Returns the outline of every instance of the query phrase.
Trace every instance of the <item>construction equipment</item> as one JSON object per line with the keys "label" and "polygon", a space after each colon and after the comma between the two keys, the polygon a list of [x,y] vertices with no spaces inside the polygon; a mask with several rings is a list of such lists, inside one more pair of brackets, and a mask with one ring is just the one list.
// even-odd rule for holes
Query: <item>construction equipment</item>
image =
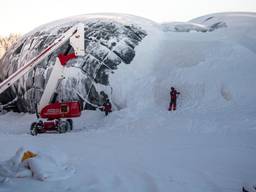
{"label": "construction equipment", "polygon": [[[84,24],[78,22],[78,24],[70,28],[52,43],[43,50],[35,57],[26,64],[21,67],[15,72],[2,82],[0,84],[0,94],[2,93],[19,79],[34,68],[42,61],[59,48],[66,42],[69,40],[69,47],[65,53],[60,53],[57,58],[52,70],[37,108],[37,114],[38,118],[47,119],[44,123],[41,119],[40,121],[31,123],[31,134],[36,135],[39,133],[43,133],[47,131],[57,131],[60,133],[62,133],[73,129],[73,124],[72,119],[65,119],[68,118],[79,117],[81,114],[81,108],[79,102],[75,101],[62,102],[58,102],[52,103],[55,91],[59,83],[64,77],[64,71],[66,63],[70,60],[79,56],[85,56],[84,37]],[[68,53],[72,46],[74,50],[74,53]]]}

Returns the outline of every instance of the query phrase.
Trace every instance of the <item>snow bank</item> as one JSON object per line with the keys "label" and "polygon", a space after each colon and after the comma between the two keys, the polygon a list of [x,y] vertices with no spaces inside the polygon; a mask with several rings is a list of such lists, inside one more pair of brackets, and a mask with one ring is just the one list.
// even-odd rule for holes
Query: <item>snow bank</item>
{"label": "snow bank", "polygon": [[41,152],[37,153],[36,152],[36,156],[22,161],[22,158],[24,154],[27,150],[23,148],[19,148],[14,156],[10,159],[1,163],[0,166],[0,176],[2,179],[2,181],[6,181],[6,180],[2,178],[17,178],[32,177],[34,178],[42,181],[47,180],[53,180],[66,179],[72,174],[73,170],[72,168],[68,167],[66,162],[63,162],[63,159],[56,153],[49,155]]}
{"label": "snow bank", "polygon": [[24,167],[21,163],[22,157],[25,151],[23,148],[19,148],[21,149],[18,149],[15,155],[10,159],[1,163],[0,166],[0,176],[3,177],[21,177],[32,176],[32,173]]}
{"label": "snow bank", "polygon": [[[178,105],[184,110],[221,110],[229,108],[253,108],[252,104],[256,95],[256,91],[247,85],[255,81],[256,64],[256,40],[255,36],[256,30],[254,13],[245,15],[241,14],[227,14],[217,15],[192,20],[193,24],[188,22],[186,26],[181,23],[177,23],[183,26],[190,31],[203,31],[201,30],[195,30],[195,26],[208,28],[211,32],[203,33],[196,32],[192,33],[181,33],[168,30],[164,30],[159,26],[151,29],[151,32],[136,49],[136,55],[130,66],[123,66],[114,73],[111,77],[111,84],[113,88],[113,101],[123,107],[132,107],[139,105],[141,110],[147,106],[152,106],[164,108],[168,107],[169,97],[169,90],[171,86],[175,87],[182,93],[178,99]],[[226,24],[226,27],[221,27],[221,22]],[[215,30],[209,29],[215,25]],[[118,84],[124,85],[118,87]]]}

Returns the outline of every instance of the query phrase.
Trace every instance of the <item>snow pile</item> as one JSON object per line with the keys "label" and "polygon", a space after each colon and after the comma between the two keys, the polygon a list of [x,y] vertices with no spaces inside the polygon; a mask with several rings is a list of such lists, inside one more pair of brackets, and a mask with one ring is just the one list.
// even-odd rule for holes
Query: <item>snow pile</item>
{"label": "snow pile", "polygon": [[59,158],[58,154],[46,155],[48,154],[40,153],[41,152],[34,154],[37,156],[23,160],[24,154],[28,151],[23,148],[19,148],[14,156],[10,159],[1,163],[0,164],[0,179],[4,182],[9,180],[5,178],[15,178],[32,177],[34,178],[42,181],[47,180],[54,180],[65,179],[69,177],[73,170],[67,167],[66,162],[60,161]]}
{"label": "snow pile", "polygon": [[25,149],[20,148],[16,153],[11,159],[4,162],[0,164],[0,176],[3,177],[21,177],[32,176],[32,172],[28,169],[26,169],[24,165],[21,164],[22,158],[25,151],[23,150]]}
{"label": "snow pile", "polygon": [[[182,93],[179,99],[179,104],[183,109],[220,110],[231,108],[249,107],[254,108],[251,104],[256,96],[256,91],[246,86],[255,80],[255,74],[251,71],[256,71],[256,67],[255,63],[256,57],[255,45],[256,41],[254,34],[256,33],[256,26],[252,25],[255,21],[255,17],[250,17],[248,22],[238,22],[248,19],[241,15],[239,20],[235,15],[233,26],[231,16],[226,20],[221,21],[227,23],[228,27],[207,33],[180,33],[168,31],[168,32],[156,29],[151,31],[141,44],[136,49],[136,56],[130,66],[122,66],[110,77],[114,96],[113,102],[123,103],[121,106],[133,107],[140,104],[140,109],[150,106],[165,108],[168,104],[168,92],[171,86],[175,87]],[[222,18],[216,16],[219,20]],[[118,87],[117,84],[122,85]]]}

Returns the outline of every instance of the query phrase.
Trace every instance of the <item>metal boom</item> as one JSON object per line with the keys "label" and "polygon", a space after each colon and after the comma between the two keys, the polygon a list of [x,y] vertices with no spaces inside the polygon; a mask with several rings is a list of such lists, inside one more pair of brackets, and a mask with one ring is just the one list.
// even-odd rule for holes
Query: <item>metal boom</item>
{"label": "metal boom", "polygon": [[[80,33],[84,30],[84,26],[82,23],[78,23],[78,24],[74,26],[68,30],[58,38],[51,44],[42,51],[35,57],[32,59],[26,64],[20,68],[12,74],[6,79],[2,82],[0,84],[0,94],[2,93],[12,85],[23,76],[30,71],[36,66],[44,59],[52,53],[62,45],[68,40],[70,39],[70,43],[75,50],[75,54],[80,56],[84,56],[85,52],[84,51],[84,41],[81,41],[80,37],[81,39],[85,35]],[[79,41],[72,37],[73,36],[80,40]],[[71,42],[73,41],[74,43]]]}

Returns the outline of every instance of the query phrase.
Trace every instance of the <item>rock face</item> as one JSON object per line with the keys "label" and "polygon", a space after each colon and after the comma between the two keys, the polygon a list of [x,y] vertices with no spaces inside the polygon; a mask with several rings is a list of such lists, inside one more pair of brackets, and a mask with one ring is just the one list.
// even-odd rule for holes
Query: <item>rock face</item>
{"label": "rock face", "polygon": [[[111,97],[111,86],[109,83],[109,75],[115,72],[119,65],[130,64],[135,56],[135,48],[143,39],[148,34],[142,27],[132,23],[125,23],[118,20],[106,18],[86,18],[74,18],[53,23],[39,28],[22,37],[11,49],[10,48],[0,62],[0,80],[2,81],[19,68],[25,64],[51,43],[64,32],[78,22],[83,22],[85,25],[85,49],[86,55],[69,61],[65,69],[66,78],[61,81],[57,89],[57,100],[69,101],[72,100],[77,100],[83,103],[83,108],[93,108],[102,104],[107,97]],[[12,86],[0,95],[0,103],[7,104],[5,108],[12,108],[16,111],[29,112],[35,112],[35,105],[39,102],[52,68],[55,62],[57,54],[65,52],[68,46],[68,42],[46,58],[30,72],[20,79]]]}

